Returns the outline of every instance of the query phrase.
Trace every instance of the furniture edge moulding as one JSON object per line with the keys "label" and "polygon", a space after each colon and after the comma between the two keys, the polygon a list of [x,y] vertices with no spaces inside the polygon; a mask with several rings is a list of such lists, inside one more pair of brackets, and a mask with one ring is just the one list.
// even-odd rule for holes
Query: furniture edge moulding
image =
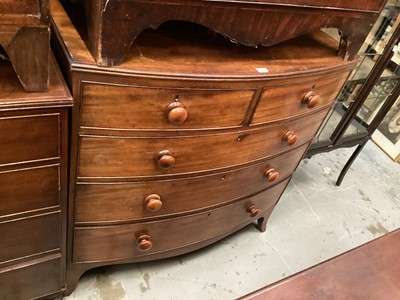
{"label": "furniture edge moulding", "polygon": [[[367,11],[352,9],[344,9],[320,6],[288,5],[243,1],[238,2],[226,1],[191,1],[190,5],[177,0],[167,4],[162,1],[100,1],[82,0],[88,23],[88,47],[98,66],[109,67],[119,65],[138,35],[147,28],[155,29],[165,22],[176,20],[196,23],[207,27],[224,36],[233,42],[253,47],[261,46],[270,46],[324,28],[338,28],[341,34],[341,41],[339,45],[338,54],[346,60],[350,60],[354,58],[371,29],[380,11]],[[238,20],[254,20],[250,22],[244,22]],[[291,27],[287,24],[297,24]],[[376,0],[382,2],[386,0]]]}

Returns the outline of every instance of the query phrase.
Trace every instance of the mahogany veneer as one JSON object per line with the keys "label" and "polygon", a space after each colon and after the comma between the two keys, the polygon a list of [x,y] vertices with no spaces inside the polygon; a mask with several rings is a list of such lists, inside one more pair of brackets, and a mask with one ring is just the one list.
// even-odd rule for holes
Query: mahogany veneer
{"label": "mahogany veneer", "polygon": [[[173,22],[156,30],[147,30],[139,36],[122,64],[111,68],[98,66],[86,46],[84,28],[72,23],[60,3],[54,0],[52,4],[54,35],[54,45],[73,92],[74,104],[72,119],[67,275],[67,293],[72,292],[81,274],[90,268],[110,264],[153,260],[186,253],[214,242],[255,221],[259,230],[264,231],[269,216],[354,65],[356,61],[345,61],[337,55],[337,43],[321,32],[288,41],[276,46],[256,49],[233,44],[222,38],[216,37],[200,26],[181,26]],[[73,16],[80,20],[79,11],[74,11]]]}
{"label": "mahogany veneer", "polygon": [[72,103],[71,97],[59,71],[52,60],[50,66],[49,92],[31,93],[25,92],[9,61],[0,60],[0,196],[0,228],[1,236],[0,259],[0,299],[13,299],[54,298],[60,295],[65,286],[66,212],[67,180],[68,108]]}
{"label": "mahogany veneer", "polygon": [[245,296],[239,299],[256,300],[270,299],[268,300],[289,299],[330,299],[334,300],[347,299],[383,299],[388,300],[400,298],[400,228],[394,231],[322,263]]}
{"label": "mahogany veneer", "polygon": [[103,66],[111,66],[120,64],[139,34],[147,28],[156,28],[165,22],[172,20],[181,20],[201,24],[223,35],[234,42],[254,47],[259,45],[270,46],[298,36],[317,31],[321,28],[333,27],[340,30],[342,37],[339,53],[345,59],[353,59],[371,29],[387,0],[349,0],[345,1],[321,0],[257,0],[253,1],[239,0],[224,1],[220,0],[170,0],[166,1],[154,0],[81,0],[86,14],[88,37],[87,44],[98,65]]}
{"label": "mahogany veneer", "polygon": [[21,83],[26,91],[34,92],[41,91],[47,91],[48,86],[50,47],[50,32],[49,23],[50,13],[48,0],[31,0],[27,1],[15,0],[0,0],[0,44],[5,50],[11,61]]}

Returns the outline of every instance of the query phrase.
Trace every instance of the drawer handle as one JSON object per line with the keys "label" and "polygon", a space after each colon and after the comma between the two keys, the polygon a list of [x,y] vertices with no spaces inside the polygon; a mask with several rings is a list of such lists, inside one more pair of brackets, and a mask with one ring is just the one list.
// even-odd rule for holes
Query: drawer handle
{"label": "drawer handle", "polygon": [[283,141],[286,141],[289,146],[290,146],[296,143],[298,139],[298,136],[292,131],[288,131],[282,138]]}
{"label": "drawer handle", "polygon": [[247,208],[246,212],[250,214],[251,217],[255,217],[260,213],[260,209],[256,208],[257,207],[253,204],[252,204]]}
{"label": "drawer handle", "polygon": [[155,194],[150,194],[152,195],[148,195],[145,199],[144,202],[148,211],[157,211],[162,207],[162,203],[161,198],[159,195]]}
{"label": "drawer handle", "polygon": [[184,105],[180,102],[172,102],[166,107],[165,112],[167,116],[169,122],[175,125],[178,125],[183,123],[187,120],[188,113]]}
{"label": "drawer handle", "polygon": [[137,237],[137,242],[136,240],[138,250],[141,251],[147,251],[151,249],[152,248],[152,244],[151,237],[148,235],[141,235],[138,239]]}
{"label": "drawer handle", "polygon": [[174,166],[175,162],[175,159],[171,152],[168,150],[163,150],[158,153],[157,159],[157,163],[159,168],[165,170],[169,169]]}
{"label": "drawer handle", "polygon": [[272,182],[276,181],[279,177],[280,176],[279,172],[278,172],[274,169],[272,168],[264,172],[264,177],[268,182]]}
{"label": "drawer handle", "polygon": [[316,106],[320,101],[321,96],[317,94],[313,91],[308,91],[304,96],[301,102],[304,104],[308,104],[307,105],[308,108],[312,108]]}

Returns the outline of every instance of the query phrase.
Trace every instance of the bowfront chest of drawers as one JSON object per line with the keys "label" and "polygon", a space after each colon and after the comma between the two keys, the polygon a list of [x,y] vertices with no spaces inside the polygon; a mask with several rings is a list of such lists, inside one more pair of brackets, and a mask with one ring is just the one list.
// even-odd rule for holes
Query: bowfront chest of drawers
{"label": "bowfront chest of drawers", "polygon": [[345,81],[356,62],[344,61],[337,53],[337,44],[321,32],[295,39],[273,47],[255,49],[236,45],[212,35],[197,26],[178,26],[174,23],[167,24],[157,31],[146,31],[139,36],[124,62],[120,66],[109,68],[97,66],[85,43],[58,2],[54,0],[52,9],[54,32],[54,45],[73,92],[74,103],[72,123],[67,272],[67,288],[70,293],[83,272],[94,267],[109,264],[152,260],[185,253],[212,243],[253,222],[264,232],[268,218]]}
{"label": "bowfront chest of drawers", "polygon": [[26,93],[18,79],[10,62],[0,59],[0,231],[0,299],[24,300],[45,297],[53,298],[60,295],[65,286],[66,212],[67,199],[68,117],[68,107],[72,105],[72,99],[59,71],[52,62],[49,69],[51,76],[48,92],[36,93]]}

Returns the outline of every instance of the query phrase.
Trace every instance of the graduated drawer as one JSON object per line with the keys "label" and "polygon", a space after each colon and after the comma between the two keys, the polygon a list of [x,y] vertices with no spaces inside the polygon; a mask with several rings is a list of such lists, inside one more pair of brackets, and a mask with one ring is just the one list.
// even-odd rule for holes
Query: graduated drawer
{"label": "graduated drawer", "polygon": [[[78,177],[132,177],[186,173],[217,169],[246,163],[268,157],[283,151],[288,151],[299,145],[311,140],[314,136],[327,112],[325,110],[313,115],[309,115],[305,118],[279,123],[261,129],[214,135],[152,138],[144,137],[116,137],[84,136],[80,137],[80,148],[78,172]],[[282,138],[290,132],[294,132],[298,141],[291,146]],[[174,160],[175,164],[171,166]]]}
{"label": "graduated drawer", "polygon": [[253,194],[270,187],[278,181],[286,178],[291,175],[307,148],[308,143],[297,149],[264,162],[237,170],[210,175],[183,179],[166,180],[145,182],[88,183],[77,183],[76,212],[76,223],[93,223],[127,221],[177,214],[221,204]]}
{"label": "graduated drawer", "polygon": [[[241,125],[251,100],[254,94],[254,90],[208,90],[152,88],[108,85],[90,84],[84,84],[81,108],[81,126],[90,127],[132,129],[194,129],[211,128],[232,127]],[[174,122],[178,120],[180,124],[171,123],[170,119]],[[186,112],[186,120],[181,119]],[[184,107],[173,107],[178,104]]]}
{"label": "graduated drawer", "polygon": [[333,102],[336,98],[349,74],[348,72],[344,73],[340,73],[330,77],[324,78],[320,76],[315,76],[309,82],[297,85],[284,86],[275,88],[266,88],[262,93],[259,102],[252,119],[251,123],[254,124],[267,123],[279,119],[287,118],[306,113],[314,110]]}
{"label": "graduated drawer", "polygon": [[[61,259],[58,257],[50,257],[52,256],[26,264],[14,265],[7,268],[0,269],[0,298],[6,300],[17,300],[36,299],[54,294],[60,291],[62,287],[61,280]],[[54,299],[56,296],[45,298],[46,299]]]}
{"label": "graduated drawer", "polygon": [[37,216],[24,218],[11,221],[0,222],[1,241],[0,254],[0,262],[3,262],[28,256],[47,252],[52,250],[56,250],[60,248],[60,237],[61,233],[60,222],[60,213],[50,213]]}
{"label": "graduated drawer", "polygon": [[25,169],[23,169],[0,172],[0,216],[1,216],[50,207],[59,205],[60,201],[59,165],[52,165]]}
{"label": "graduated drawer", "polygon": [[[288,180],[285,181],[271,188],[252,197],[224,207],[196,214],[161,221],[122,225],[87,227],[76,227],[74,231],[73,261],[77,262],[117,260],[131,258],[148,254],[152,254],[174,249],[193,244],[210,239],[229,231],[233,228],[240,228],[258,217],[251,217],[248,208],[254,206],[261,210],[259,216],[268,209],[274,206],[286,186]],[[152,245],[151,249],[143,252],[139,250],[137,244],[144,235],[150,236]]]}
{"label": "graduated drawer", "polygon": [[45,114],[41,115],[22,116],[8,117],[4,117],[0,118],[0,164],[7,164],[59,157],[59,131],[60,125],[59,118],[59,114]]}

